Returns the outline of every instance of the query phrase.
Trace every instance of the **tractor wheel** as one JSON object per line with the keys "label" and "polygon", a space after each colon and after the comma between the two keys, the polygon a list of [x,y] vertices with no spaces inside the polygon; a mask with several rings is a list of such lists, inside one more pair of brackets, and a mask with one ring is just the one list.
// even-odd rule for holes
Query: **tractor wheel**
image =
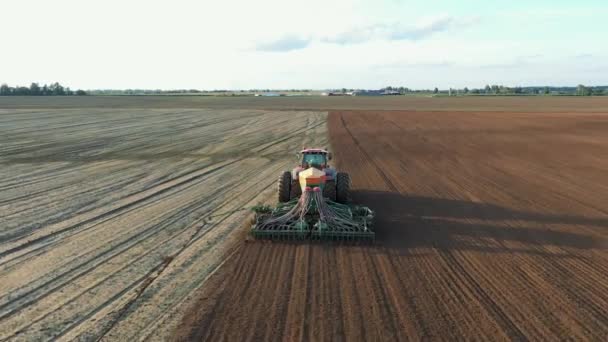
{"label": "tractor wheel", "polygon": [[284,171],[279,178],[278,183],[278,202],[281,203],[287,202],[290,200],[291,184],[291,172],[288,171]]}
{"label": "tractor wheel", "polygon": [[351,201],[350,194],[350,188],[351,184],[350,175],[347,173],[342,172],[338,172],[336,178],[336,201],[340,203],[346,204]]}
{"label": "tractor wheel", "polygon": [[326,182],[323,191],[323,196],[328,199],[335,202],[336,200],[336,185],[335,181],[331,180]]}
{"label": "tractor wheel", "polygon": [[300,198],[301,194],[301,188],[299,182],[296,180],[292,180],[291,186],[290,197],[291,200],[295,199]]}

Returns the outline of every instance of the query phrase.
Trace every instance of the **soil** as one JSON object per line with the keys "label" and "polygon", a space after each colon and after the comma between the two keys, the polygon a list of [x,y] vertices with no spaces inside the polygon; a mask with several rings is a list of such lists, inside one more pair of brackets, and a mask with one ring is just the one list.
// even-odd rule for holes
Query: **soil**
{"label": "soil", "polygon": [[0,108],[22,109],[77,108],[131,109],[152,108],[173,109],[177,108],[228,109],[294,110],[317,111],[340,110],[399,110],[422,111],[476,111],[509,112],[561,112],[565,113],[580,112],[608,112],[608,96],[585,97],[581,96],[460,96],[456,97],[408,96],[338,96],[334,97],[312,96],[261,97],[245,96],[56,96],[52,97],[32,96],[1,96],[0,101]]}
{"label": "soil", "polygon": [[419,340],[423,339],[466,340],[608,340],[608,136],[608,114],[503,112],[335,111],[329,114],[328,129],[338,168],[352,174],[354,200],[375,210],[377,241],[372,245],[351,245],[328,243],[243,242],[191,301],[189,311],[176,330],[175,340]]}
{"label": "soil", "polygon": [[292,166],[295,159],[293,153],[305,144],[320,145],[327,143],[326,113],[281,111],[176,109],[70,109],[0,110],[0,340],[131,340],[167,340],[182,316],[191,296],[244,239],[243,226],[250,214],[246,209],[274,194],[276,175]]}

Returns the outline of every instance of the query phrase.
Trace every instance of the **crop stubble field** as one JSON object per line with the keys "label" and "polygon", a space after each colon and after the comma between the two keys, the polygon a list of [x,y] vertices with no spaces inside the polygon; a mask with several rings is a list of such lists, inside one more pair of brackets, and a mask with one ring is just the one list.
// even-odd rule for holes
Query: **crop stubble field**
{"label": "crop stubble field", "polygon": [[608,234],[608,116],[600,114],[579,114],[460,112],[336,111],[329,114],[329,132],[339,168],[350,171],[356,191],[355,200],[376,209],[378,242],[374,246],[322,244],[248,243],[211,279],[178,331],[177,339],[230,340],[374,340],[466,339],[497,340],[605,340],[608,336]]}
{"label": "crop stubble field", "polygon": [[[608,336],[608,241],[608,101],[602,98],[492,98],[256,99],[150,97],[90,98],[0,99],[0,334],[0,340],[23,339],[175,339],[237,340],[478,339],[571,339],[605,340]],[[269,198],[279,172],[294,165],[293,152],[304,145],[327,143],[325,118],[324,109],[331,110],[326,124],[338,167],[352,173],[356,201],[377,210],[376,245],[299,244],[244,242],[247,213],[241,210],[227,216],[219,215]]]}
{"label": "crop stubble field", "polygon": [[229,215],[221,215],[265,199],[275,187],[276,175],[294,162],[293,152],[303,143],[322,144],[326,142],[325,114],[310,112],[277,112],[246,110],[70,109],[54,110],[0,110],[0,340],[43,340],[52,338],[94,340],[104,337],[110,340],[125,340],[133,338],[166,340],[190,296],[233,250],[233,240],[241,241],[243,223],[249,215],[247,211],[237,211]]}

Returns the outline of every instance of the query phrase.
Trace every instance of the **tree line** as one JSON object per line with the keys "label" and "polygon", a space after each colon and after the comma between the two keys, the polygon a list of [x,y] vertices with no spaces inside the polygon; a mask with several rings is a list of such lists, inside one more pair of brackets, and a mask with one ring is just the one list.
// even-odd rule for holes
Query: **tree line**
{"label": "tree line", "polygon": [[559,87],[541,86],[519,87],[511,87],[500,85],[487,85],[483,88],[477,88],[469,89],[467,86],[461,89],[455,88],[450,88],[447,90],[441,90],[435,87],[432,93],[435,94],[463,95],[553,95],[598,96],[603,96],[608,95],[608,86],[600,86],[590,87],[580,84],[576,87]]}
{"label": "tree line", "polygon": [[5,84],[0,85],[0,96],[69,96],[76,95],[80,96],[87,95],[87,92],[79,89],[75,91],[56,82],[49,85],[45,84],[41,86],[37,83],[31,83],[30,87],[20,86],[12,87],[4,83]]}
{"label": "tree line", "polygon": [[[37,83],[31,83],[30,87],[18,86],[12,87],[5,84],[0,85],[0,96],[59,96],[82,95],[151,95],[194,94],[207,95],[244,93],[273,92],[314,92],[310,89],[260,89],[238,90],[208,90],[186,89],[165,90],[157,89],[101,89],[88,91],[80,90],[74,91],[56,82],[49,85],[45,84],[41,86]],[[555,87],[543,86],[521,87],[509,87],[501,85],[488,85],[483,88],[471,88],[465,87],[460,89],[456,88],[442,89],[437,88],[431,89],[412,89],[401,86],[389,86],[382,88],[380,92],[405,95],[410,94],[462,95],[562,95],[595,96],[608,95],[608,86],[601,86],[589,87],[581,84],[576,87]],[[336,91],[344,93],[364,90],[343,88]]]}
{"label": "tree line", "polygon": [[[496,84],[492,85],[489,84],[482,88],[455,88],[441,89],[436,87],[433,89],[412,89],[401,86],[388,86],[380,89],[381,92],[390,92],[394,94],[400,94],[404,95],[411,94],[417,94],[454,95],[564,95],[587,96],[604,96],[608,95],[608,86],[599,86],[591,87],[580,84],[575,87],[534,86],[522,87],[518,86],[514,87],[510,87]],[[354,91],[355,89],[342,88],[343,93]]]}
{"label": "tree line", "polygon": [[261,93],[298,92],[303,93],[312,92],[315,90],[309,89],[246,89],[238,90],[216,89],[211,90],[189,89],[169,89],[165,90],[161,89],[95,89],[88,91],[89,95],[218,95],[227,94],[225,95],[239,94],[239,93],[244,95],[248,94]]}

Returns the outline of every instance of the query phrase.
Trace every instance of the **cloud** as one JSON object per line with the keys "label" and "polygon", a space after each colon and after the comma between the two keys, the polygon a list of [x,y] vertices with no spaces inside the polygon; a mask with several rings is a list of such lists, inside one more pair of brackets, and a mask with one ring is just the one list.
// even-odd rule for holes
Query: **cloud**
{"label": "cloud", "polygon": [[447,31],[451,29],[469,26],[477,22],[478,18],[458,18],[451,16],[444,15],[436,17],[424,19],[413,25],[404,25],[400,23],[390,23],[392,24],[381,23],[342,32],[323,38],[324,42],[344,45],[362,43],[375,40],[382,40],[397,41],[408,40],[412,41],[424,39],[436,33]]}
{"label": "cloud", "polygon": [[302,49],[308,46],[312,42],[311,38],[305,38],[294,35],[287,35],[278,39],[258,44],[255,49],[259,51],[274,52],[285,52],[289,51]]}
{"label": "cloud", "polygon": [[289,35],[285,35],[277,39],[260,43],[255,46],[255,50],[267,52],[285,52],[302,49],[306,48],[315,41],[319,41],[325,43],[341,45],[350,45],[382,40],[387,41],[415,41],[425,39],[437,33],[443,32],[454,29],[467,27],[478,22],[479,18],[462,18],[445,15],[427,18],[423,18],[414,24],[405,25],[401,23],[377,23],[372,25],[361,27],[357,27],[320,36],[320,35],[304,37],[293,34]]}

